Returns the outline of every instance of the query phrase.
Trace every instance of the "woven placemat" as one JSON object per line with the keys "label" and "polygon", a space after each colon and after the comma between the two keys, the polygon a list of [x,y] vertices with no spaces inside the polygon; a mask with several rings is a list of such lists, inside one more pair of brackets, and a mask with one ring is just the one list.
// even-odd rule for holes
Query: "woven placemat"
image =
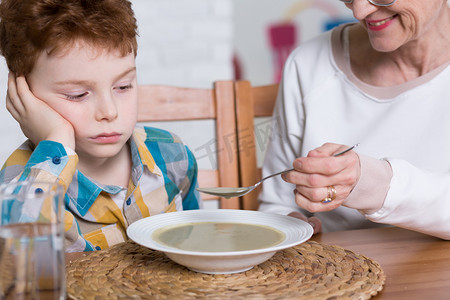
{"label": "woven placemat", "polygon": [[173,262],[161,252],[145,248],[130,241],[88,255],[70,263],[67,267],[67,291],[69,299],[216,299],[367,299],[378,293],[383,287],[385,275],[380,265],[369,258],[337,246],[323,245],[313,241],[309,241],[295,247],[277,252],[271,259],[243,273],[223,275],[211,275],[193,272],[184,267]]}

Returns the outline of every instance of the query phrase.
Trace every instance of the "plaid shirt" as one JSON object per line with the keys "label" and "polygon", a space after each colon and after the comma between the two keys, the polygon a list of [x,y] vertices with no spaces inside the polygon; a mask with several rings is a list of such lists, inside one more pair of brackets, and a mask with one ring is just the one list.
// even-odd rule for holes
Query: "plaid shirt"
{"label": "plaid shirt", "polygon": [[126,228],[136,220],[153,215],[180,210],[200,209],[202,204],[199,194],[195,189],[197,185],[197,164],[191,151],[174,135],[166,131],[150,127],[136,128],[130,142],[133,164],[128,188],[100,184],[89,178],[77,170],[78,157],[74,151],[53,141],[43,141],[34,149],[29,140],[21,145],[7,160],[0,173],[0,182],[6,182],[28,180],[57,181],[65,187],[65,242],[66,252],[99,250],[127,240]]}

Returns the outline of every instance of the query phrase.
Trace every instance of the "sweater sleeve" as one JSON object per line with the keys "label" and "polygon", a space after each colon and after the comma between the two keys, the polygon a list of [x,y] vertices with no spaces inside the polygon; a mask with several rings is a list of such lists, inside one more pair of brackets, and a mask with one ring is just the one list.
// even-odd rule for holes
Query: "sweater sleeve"
{"label": "sweater sleeve", "polygon": [[[290,168],[297,157],[301,156],[302,141],[304,128],[303,92],[297,74],[297,67],[291,56],[287,61],[284,70],[283,78],[280,84],[279,91],[272,118],[271,130],[271,134],[268,138],[269,142],[264,161],[262,172],[262,177]],[[262,190],[259,196],[260,205],[258,210],[262,211],[286,215],[295,211],[301,212],[307,215],[312,215],[296,205],[293,192],[295,186],[282,180],[281,176],[276,176],[264,182]]]}
{"label": "sweater sleeve", "polygon": [[393,175],[391,181],[390,188],[388,192],[382,208],[371,214],[366,215],[367,218],[375,222],[391,224],[449,240],[450,238],[450,203],[449,199],[450,191],[450,174],[436,173],[431,172],[420,169],[403,160],[397,159],[388,159],[392,169]]}

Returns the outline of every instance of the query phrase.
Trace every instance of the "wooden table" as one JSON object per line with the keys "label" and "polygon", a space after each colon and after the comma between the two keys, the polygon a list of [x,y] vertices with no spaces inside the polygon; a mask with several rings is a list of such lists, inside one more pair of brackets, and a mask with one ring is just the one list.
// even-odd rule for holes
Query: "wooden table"
{"label": "wooden table", "polygon": [[[450,299],[450,242],[408,230],[393,227],[383,228],[358,230],[324,233],[313,236],[311,239],[324,244],[337,245],[368,257],[380,263],[386,275],[386,281],[382,292],[372,299],[392,299],[397,300],[406,299],[410,300],[417,299],[425,300]],[[66,261],[76,259],[82,255],[81,253],[67,253]]]}
{"label": "wooden table", "polygon": [[325,244],[340,246],[366,256],[380,263],[386,275],[386,281],[382,292],[372,299],[410,299],[432,300],[439,299],[450,299],[450,241],[446,241],[419,233],[394,227],[370,229],[323,233],[313,236],[312,240]]}

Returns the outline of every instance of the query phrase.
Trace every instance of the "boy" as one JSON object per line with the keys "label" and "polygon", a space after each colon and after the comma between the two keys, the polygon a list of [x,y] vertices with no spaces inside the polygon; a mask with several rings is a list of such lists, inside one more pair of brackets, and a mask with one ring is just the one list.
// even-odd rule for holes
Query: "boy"
{"label": "boy", "polygon": [[66,213],[65,218],[66,252],[98,250],[126,241],[126,227],[136,220],[156,214],[186,209],[197,209],[201,207],[200,195],[195,190],[197,183],[197,165],[191,152],[179,139],[168,132],[154,128],[135,128],[137,120],[137,83],[135,62],[137,26],[130,2],[126,0],[2,0],[0,4],[0,50],[10,69],[6,102],[7,109],[20,125],[28,140],[8,158],[0,174],[0,182],[27,180],[59,181],[65,188]]}

